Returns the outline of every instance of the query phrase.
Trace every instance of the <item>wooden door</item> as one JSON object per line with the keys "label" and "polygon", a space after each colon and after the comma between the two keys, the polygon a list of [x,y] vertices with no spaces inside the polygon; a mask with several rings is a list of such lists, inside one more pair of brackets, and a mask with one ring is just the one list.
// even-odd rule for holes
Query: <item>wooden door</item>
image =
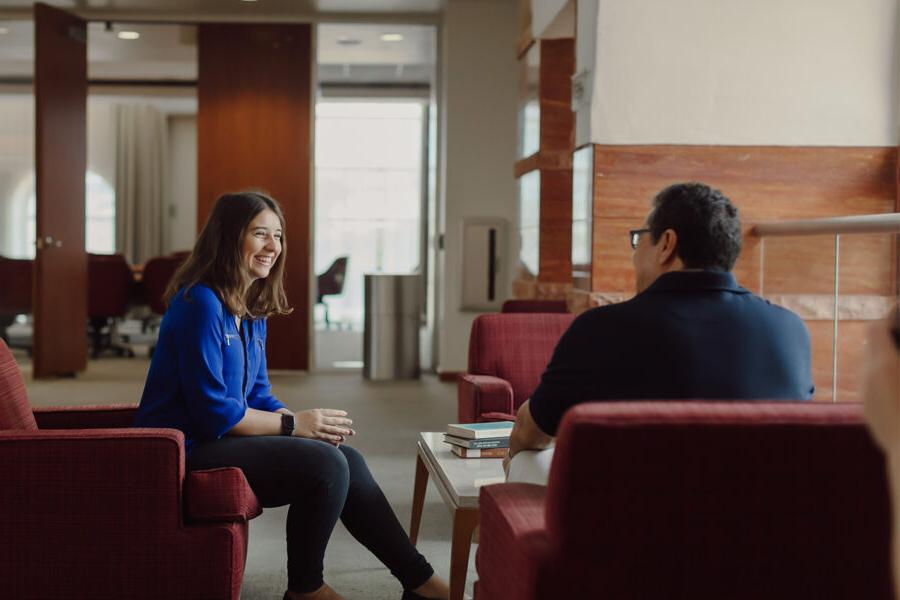
{"label": "wooden door", "polygon": [[255,188],[271,194],[283,207],[286,223],[287,252],[284,277],[289,303],[295,309],[291,315],[273,317],[269,322],[267,338],[267,360],[269,368],[307,370],[308,364],[310,285],[310,167],[312,80],[311,26],[307,24],[263,25],[201,24],[198,30],[198,226],[202,227],[216,199],[223,193]]}
{"label": "wooden door", "polygon": [[34,6],[35,36],[35,71],[37,246],[33,281],[34,349],[33,375],[37,378],[73,374],[86,368],[87,360],[86,329],[87,307],[87,257],[84,244],[85,212],[87,61],[86,26],[84,21],[64,11],[42,4]]}

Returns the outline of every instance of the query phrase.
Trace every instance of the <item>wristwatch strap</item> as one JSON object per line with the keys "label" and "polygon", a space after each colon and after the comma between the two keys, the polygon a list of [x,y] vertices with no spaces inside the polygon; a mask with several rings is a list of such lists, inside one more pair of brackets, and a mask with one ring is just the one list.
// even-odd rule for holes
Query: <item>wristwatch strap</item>
{"label": "wristwatch strap", "polygon": [[295,418],[293,414],[281,413],[281,435],[289,436],[293,435],[295,428]]}

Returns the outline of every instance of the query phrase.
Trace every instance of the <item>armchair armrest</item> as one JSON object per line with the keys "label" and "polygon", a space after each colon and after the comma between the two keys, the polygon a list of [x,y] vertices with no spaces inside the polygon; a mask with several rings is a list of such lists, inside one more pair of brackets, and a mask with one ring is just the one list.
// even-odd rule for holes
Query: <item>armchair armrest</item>
{"label": "armchair armrest", "polygon": [[[184,438],[182,432],[172,429],[133,428],[128,429],[57,430],[39,431],[0,431],[0,506],[13,508],[0,517],[0,530],[7,529],[11,518],[17,523],[11,537],[29,536],[33,539],[56,539],[61,533],[76,530],[86,535],[115,528],[117,536],[146,531],[164,525],[178,528],[181,524],[182,487],[184,478]],[[7,540],[14,547],[17,541]]]}
{"label": "armchair armrest", "polygon": [[133,428],[138,404],[124,404],[122,405],[105,405],[50,407],[33,407],[33,413],[39,429],[86,429],[109,428]]}
{"label": "armchair armrest", "polygon": [[510,483],[485,486],[480,490],[479,545],[476,558],[476,566],[479,576],[479,589],[478,600],[491,600],[507,598],[516,598],[522,600],[535,600],[541,596],[542,579],[550,552],[545,527],[545,487],[532,484]]}
{"label": "armchair armrest", "polygon": [[246,522],[262,514],[262,508],[250,487],[241,469],[232,467],[193,471],[188,474],[186,482],[186,514],[191,520],[204,522],[215,521]]}
{"label": "armchair armrest", "polygon": [[[465,374],[458,379],[458,418],[461,423],[480,421],[485,413],[495,413],[514,414],[512,386],[507,381],[493,376]],[[487,416],[486,420],[492,420],[492,416]]]}

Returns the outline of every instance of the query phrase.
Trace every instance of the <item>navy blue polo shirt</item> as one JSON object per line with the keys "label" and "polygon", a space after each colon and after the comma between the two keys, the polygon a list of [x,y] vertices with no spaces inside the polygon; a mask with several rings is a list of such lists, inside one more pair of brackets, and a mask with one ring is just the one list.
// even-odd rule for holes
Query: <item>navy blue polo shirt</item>
{"label": "navy blue polo shirt", "polygon": [[180,429],[184,434],[187,451],[196,441],[208,441],[220,438],[242,419],[248,407],[273,412],[285,406],[272,395],[267,373],[265,351],[266,323],[264,319],[241,321],[243,336],[238,330],[234,317],[212,289],[198,283],[185,294],[183,289],[176,294],[162,320],[156,349],[152,359],[135,424],[139,427],[163,427]]}
{"label": "navy blue polo shirt", "polygon": [[529,403],[530,411],[541,431],[554,436],[565,411],[575,404],[596,400],[656,400],[699,399],[744,400],[752,399],[807,400],[813,396],[809,334],[803,321],[791,311],[771,304],[738,285],[731,273],[714,271],[680,271],[663,274],[642,293],[627,302],[592,309],[580,315],[563,335]]}

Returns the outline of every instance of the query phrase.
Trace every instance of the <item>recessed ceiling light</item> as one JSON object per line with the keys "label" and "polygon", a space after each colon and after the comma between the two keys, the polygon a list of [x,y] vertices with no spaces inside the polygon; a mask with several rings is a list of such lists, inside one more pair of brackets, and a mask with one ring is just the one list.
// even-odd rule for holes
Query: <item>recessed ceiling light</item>
{"label": "recessed ceiling light", "polygon": [[136,31],[121,31],[117,33],[117,38],[124,40],[135,40],[140,38],[140,33]]}
{"label": "recessed ceiling light", "polygon": [[403,35],[395,33],[387,33],[380,36],[380,40],[387,42],[398,42],[404,40]]}
{"label": "recessed ceiling light", "polygon": [[342,36],[337,39],[337,44],[347,46],[352,46],[361,44],[361,40],[356,38],[351,38],[346,36]]}

